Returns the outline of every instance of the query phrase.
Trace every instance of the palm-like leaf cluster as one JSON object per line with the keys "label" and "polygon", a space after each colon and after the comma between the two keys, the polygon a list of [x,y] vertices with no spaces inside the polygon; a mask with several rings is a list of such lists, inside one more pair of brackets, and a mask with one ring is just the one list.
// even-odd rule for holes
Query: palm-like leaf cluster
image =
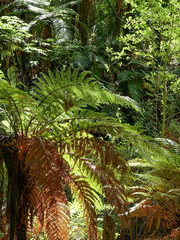
{"label": "palm-like leaf cluster", "polygon": [[[35,215],[39,226],[39,232],[44,227],[50,239],[68,239],[69,229],[69,219],[70,215],[67,198],[64,187],[68,185],[74,197],[78,199],[86,217],[90,239],[97,239],[97,225],[95,205],[96,194],[94,190],[99,186],[108,203],[112,204],[118,214],[122,214],[127,209],[126,196],[123,184],[124,176],[128,171],[124,158],[113,143],[95,137],[94,133],[106,135],[110,134],[115,138],[125,140],[136,147],[148,158],[153,157],[152,150],[158,157],[162,154],[166,157],[166,152],[162,153],[160,148],[154,144],[151,148],[151,143],[130,126],[121,124],[117,119],[109,117],[107,113],[99,113],[98,110],[102,105],[116,104],[123,106],[138,108],[135,102],[128,98],[113,94],[98,82],[90,77],[88,72],[79,73],[77,69],[73,71],[69,69],[53,74],[49,70],[49,75],[44,75],[36,84],[35,91],[30,94],[16,88],[4,80],[0,81],[0,100],[2,116],[1,127],[2,131],[0,145],[1,156],[0,161],[1,166],[5,164],[8,176],[8,182],[6,202],[1,201],[1,212],[6,206],[7,212],[0,217],[11,225],[8,233],[13,240],[15,234],[18,239],[26,239],[26,230],[29,224],[33,225]],[[89,178],[94,182],[93,186],[88,182]]]}
{"label": "palm-like leaf cluster", "polygon": [[[96,225],[96,214],[95,210],[93,189],[89,184],[87,180],[87,174],[96,181],[97,185],[101,185],[106,193],[114,191],[116,198],[114,205],[119,201],[119,206],[125,203],[123,192],[123,187],[117,186],[122,183],[117,179],[112,170],[108,169],[117,166],[122,170],[119,174],[122,175],[126,168],[124,161],[114,145],[95,138],[87,130],[106,129],[106,125],[113,123],[113,119],[108,118],[107,115],[98,113],[94,110],[87,110],[90,106],[98,108],[101,104],[118,103],[125,103],[133,105],[130,100],[112,94],[91,78],[85,78],[88,73],[79,74],[78,69],[73,72],[70,69],[66,72],[62,71],[54,76],[50,71],[48,76],[44,75],[44,80],[40,79],[37,85],[36,92],[33,96],[11,85],[3,79],[0,83],[1,90],[0,96],[2,117],[1,126],[3,130],[1,137],[1,166],[5,163],[7,169],[8,179],[8,185],[7,204],[1,201],[1,209],[7,208],[7,214],[2,216],[3,221],[10,223],[9,235],[12,240],[15,234],[18,239],[25,239],[26,233],[22,236],[23,229],[27,229],[30,215],[33,223],[33,216],[36,216],[40,226],[39,231],[44,226],[48,235],[49,239],[68,239],[69,227],[69,212],[67,200],[64,190],[64,185],[68,184],[73,194],[78,197],[79,201],[84,209],[89,229],[89,233],[90,239],[96,239],[97,234]],[[74,166],[70,166],[70,159],[74,161]],[[78,168],[81,173],[77,173]],[[73,170],[76,165],[76,171]]]}

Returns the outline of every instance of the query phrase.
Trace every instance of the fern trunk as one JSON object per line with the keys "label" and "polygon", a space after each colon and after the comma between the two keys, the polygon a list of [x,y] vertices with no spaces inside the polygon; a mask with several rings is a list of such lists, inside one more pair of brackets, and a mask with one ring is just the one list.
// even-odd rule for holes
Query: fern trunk
{"label": "fern trunk", "polygon": [[7,169],[8,177],[8,197],[7,195],[8,200],[7,213],[8,221],[10,225],[10,229],[9,230],[10,236],[9,240],[14,240],[16,236],[18,240],[26,240],[26,227],[28,210],[27,208],[27,204],[26,200],[22,194],[26,191],[26,195],[28,191],[25,187],[26,185],[25,176],[22,170],[21,169],[20,162],[18,158],[17,150],[13,140],[11,139],[6,139],[2,145],[2,153],[5,163]]}
{"label": "fern trunk", "polygon": [[0,232],[3,232],[3,227],[4,229],[2,218],[3,220],[3,209],[2,211],[3,207],[3,203],[4,189],[4,185],[5,179],[4,174],[5,176],[4,172],[4,168],[1,160],[1,155],[0,157]]}
{"label": "fern trunk", "polygon": [[106,215],[104,215],[103,224],[103,240],[115,240],[115,223],[114,219],[110,216]]}
{"label": "fern trunk", "polygon": [[27,184],[25,175],[19,167],[18,176],[18,209],[16,219],[17,228],[16,231],[17,240],[26,240],[26,234],[28,218],[28,208],[27,204],[28,200],[28,195],[29,189],[25,186],[27,186]]}
{"label": "fern trunk", "polygon": [[[22,223],[24,224],[20,224],[22,225],[17,229],[17,235],[16,233],[17,237],[17,240],[26,240],[27,239],[26,232],[27,229],[26,224]],[[19,220],[21,220],[20,218]]]}

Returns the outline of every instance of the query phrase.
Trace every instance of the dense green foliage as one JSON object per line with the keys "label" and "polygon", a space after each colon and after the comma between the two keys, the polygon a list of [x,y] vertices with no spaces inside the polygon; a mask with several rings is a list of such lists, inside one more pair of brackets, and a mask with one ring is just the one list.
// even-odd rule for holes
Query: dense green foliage
{"label": "dense green foliage", "polygon": [[73,240],[77,239],[104,240],[109,239],[130,240],[151,239],[178,239],[180,234],[179,224],[180,178],[180,123],[180,90],[180,23],[179,14],[180,4],[178,0],[74,0],[2,0],[0,4],[0,238],[13,240],[40,239]]}

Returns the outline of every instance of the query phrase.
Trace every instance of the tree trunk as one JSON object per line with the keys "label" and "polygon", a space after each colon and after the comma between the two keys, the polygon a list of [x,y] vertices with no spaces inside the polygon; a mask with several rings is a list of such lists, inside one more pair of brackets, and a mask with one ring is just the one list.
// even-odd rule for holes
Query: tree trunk
{"label": "tree trunk", "polygon": [[[17,239],[18,240],[26,240],[27,238],[26,234],[27,228],[26,224],[24,222],[23,224],[19,223],[20,225],[17,230],[17,235],[16,233]],[[21,221],[20,217],[18,220]]]}
{"label": "tree trunk", "polygon": [[103,240],[115,240],[115,222],[113,218],[112,217],[105,214],[104,216],[103,223]]}
{"label": "tree trunk", "polygon": [[4,188],[5,176],[3,164],[1,152],[0,153],[0,232],[4,232],[3,229],[4,231],[3,216],[3,207],[4,203],[3,202],[4,192]]}
{"label": "tree trunk", "polygon": [[116,0],[116,6],[117,6],[116,10],[116,14],[115,27],[115,37],[119,37],[120,33],[121,22],[122,14],[122,10],[123,10],[122,6],[123,0]]}
{"label": "tree trunk", "polygon": [[8,203],[7,210],[9,218],[8,221],[10,224],[10,236],[9,240],[14,240],[17,235],[17,240],[26,240],[27,215],[28,214],[27,199],[25,196],[22,196],[23,192],[27,194],[26,183],[25,175],[21,168],[20,162],[18,158],[18,153],[17,155],[18,150],[16,147],[16,141],[12,138],[5,138],[2,144],[2,151],[3,159],[4,159],[7,170],[8,176]]}
{"label": "tree trunk", "polygon": [[78,10],[79,18],[79,24],[78,22],[77,26],[79,33],[79,37],[83,45],[86,45],[88,41],[89,29],[90,25],[93,21],[94,19],[94,15],[92,10],[93,2],[92,0],[83,0],[80,4],[77,10]]}
{"label": "tree trunk", "polygon": [[26,240],[26,234],[28,219],[28,207],[27,205],[29,193],[28,189],[26,186],[28,185],[27,182],[25,174],[22,170],[23,169],[19,168],[18,175],[18,194],[19,192],[18,207],[17,216],[16,220],[17,224],[17,228],[16,232],[17,240]]}
{"label": "tree trunk", "polygon": [[[50,20],[44,27],[44,29],[42,35],[42,39],[45,40],[52,38],[52,33],[51,24],[52,24]],[[44,65],[42,70],[44,71],[42,72],[47,72],[48,69],[51,69],[51,60],[50,56],[48,56],[44,59],[43,60],[43,65]],[[50,44],[49,46],[44,48],[47,50],[51,49],[51,45]]]}
{"label": "tree trunk", "polygon": [[18,187],[17,185],[18,181],[17,177],[18,167],[17,150],[15,149],[14,148],[12,141],[8,138],[9,139],[5,139],[2,145],[2,148],[3,156],[6,166],[8,174],[8,198],[9,205],[7,206],[9,215],[10,231],[10,240],[14,240],[15,234],[16,225],[16,221],[18,202]]}

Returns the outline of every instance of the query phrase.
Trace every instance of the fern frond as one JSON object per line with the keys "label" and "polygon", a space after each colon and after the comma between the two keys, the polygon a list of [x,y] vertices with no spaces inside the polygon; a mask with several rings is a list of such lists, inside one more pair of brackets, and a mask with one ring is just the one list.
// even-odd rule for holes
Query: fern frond
{"label": "fern frond", "polygon": [[[172,154],[169,158],[166,151],[165,158],[163,157],[159,158],[154,156],[152,159],[152,163],[146,159],[135,159],[130,161],[130,165],[137,167],[140,169],[141,173],[133,173],[136,177],[136,181],[138,181],[140,185],[145,187],[141,189],[142,188],[137,187],[132,189],[129,195],[130,198],[137,197],[136,200],[144,198],[143,201],[136,204],[131,208],[130,213],[130,218],[138,217],[138,218],[142,219],[146,218],[146,223],[145,230],[147,234],[153,235],[160,231],[166,231],[177,227],[179,223],[179,202],[180,198],[179,183],[179,169],[174,162]],[[145,163],[145,168],[140,166]]]}
{"label": "fern frond", "polygon": [[178,226],[178,216],[176,212],[174,210],[174,206],[172,206],[169,204],[168,203],[169,209],[164,209],[159,203],[153,204],[151,200],[147,198],[145,199],[130,209],[130,217],[133,218],[133,217],[144,218],[144,216],[147,220],[147,224],[146,228],[147,232],[151,232],[152,235],[156,234],[158,230],[162,227],[168,229]]}
{"label": "fern frond", "polygon": [[84,179],[81,175],[75,174],[71,174],[71,179],[69,184],[73,193],[74,196],[79,198],[78,199],[79,203],[81,204],[84,209],[84,213],[86,217],[88,227],[89,237],[90,240],[96,240],[97,238],[97,219],[94,202],[95,202],[94,196],[93,195],[93,191],[90,187],[87,181],[84,181]]}
{"label": "fern frond", "polygon": [[[68,203],[63,203],[62,198],[59,201],[59,197],[57,198],[54,192],[54,197],[49,199],[45,196],[44,200],[48,203],[46,207],[46,221],[45,219],[46,224],[45,228],[49,239],[53,239],[52,240],[56,238],[64,239],[68,239],[69,237],[69,208],[67,204]],[[66,200],[65,196],[64,197]]]}
{"label": "fern frond", "polygon": [[[107,198],[108,202],[115,206],[117,212],[121,212],[127,209],[125,198],[125,192],[122,185],[122,179],[124,175],[127,170],[127,168],[122,155],[119,152],[114,146],[113,144],[100,140],[93,138],[84,137],[82,138],[77,138],[73,141],[72,145],[75,150],[74,152],[70,152],[72,157],[74,157],[74,164],[79,167],[79,170],[82,170],[88,174],[90,178],[94,179],[99,186],[100,183],[103,192],[104,192]],[[113,169],[118,168],[117,172]],[[67,145],[67,149],[71,148]]]}
{"label": "fern frond", "polygon": [[132,81],[138,77],[139,77],[140,74],[138,72],[129,70],[124,70],[120,72],[119,71],[117,78],[118,76],[118,81],[123,82],[128,82]]}
{"label": "fern frond", "polygon": [[136,159],[129,160],[128,163],[129,166],[132,167],[140,169],[147,168],[152,168],[151,164],[143,159],[135,158]]}
{"label": "fern frond", "polygon": [[88,49],[84,48],[83,50],[78,52],[75,56],[74,62],[76,66],[77,66],[83,69],[87,69],[90,65],[92,62],[92,52]]}
{"label": "fern frond", "polygon": [[104,186],[103,187],[104,192],[107,199],[107,203],[110,204],[115,207],[115,211],[119,216],[122,212],[123,213],[128,209],[126,200],[126,196],[125,191],[121,182],[120,180],[118,186],[118,182],[113,173],[113,171],[105,171],[108,173],[104,174],[106,173],[102,171],[101,178],[101,180]]}
{"label": "fern frond", "polygon": [[[126,164],[123,157],[119,152],[117,148],[111,143],[107,142],[103,140],[97,139],[90,135],[90,137],[88,136],[83,136],[81,137],[77,136],[72,142],[68,143],[66,143],[67,149],[71,149],[70,154],[72,154],[72,153],[79,158],[80,157],[84,156],[88,157],[92,157],[92,159],[97,159],[97,165],[107,168],[111,166],[115,168],[120,168],[118,169],[122,170],[122,175],[127,169]],[[75,149],[74,154],[71,147],[71,146]]]}
{"label": "fern frond", "polygon": [[[35,109],[37,105],[37,104],[35,100],[27,93],[11,85],[5,80],[1,80],[0,83],[0,103],[1,107],[7,116],[7,119],[11,128],[13,129],[15,135],[16,134],[22,134],[26,132],[27,127],[29,123],[29,120],[33,114],[33,111],[30,111],[30,103]],[[8,132],[8,127],[7,130]]]}
{"label": "fern frond", "polygon": [[[41,102],[49,104],[54,100],[61,99],[65,102],[65,98],[66,94],[67,94],[72,105],[74,102],[79,105],[85,105],[97,106],[103,104],[115,104],[127,107],[131,107],[137,110],[139,110],[138,106],[137,106],[136,102],[128,97],[124,97],[117,94],[112,93],[97,81],[92,78],[84,78],[90,73],[86,72],[81,73],[77,79],[77,77],[69,79],[70,74],[68,69],[66,74],[63,69],[60,74],[56,73],[56,78],[49,72],[50,76],[43,75],[44,79],[39,78],[39,83],[36,84],[37,86],[36,90],[37,92],[36,96]],[[75,73],[71,72],[72,76],[77,75],[77,70],[74,69]]]}
{"label": "fern frond", "polygon": [[164,147],[170,148],[169,149],[174,151],[175,154],[180,155],[180,148],[179,144],[174,141],[171,140],[166,138],[167,139],[161,138],[156,138],[155,141],[156,141],[161,144],[162,144],[163,148]]}
{"label": "fern frond", "polygon": [[[31,138],[33,139],[20,138],[18,142],[19,149],[18,155],[22,165],[25,172],[28,177],[28,189],[30,189],[28,200],[30,205],[31,211],[36,214],[41,224],[45,226],[45,229],[48,235],[49,239],[55,239],[56,237],[66,239],[68,239],[69,233],[69,211],[66,197],[64,191],[62,179],[61,175],[57,173],[57,168],[60,164],[56,166],[57,161],[53,160],[58,158],[57,148],[55,148],[53,144],[49,143],[44,143],[39,139]],[[38,191],[40,187],[41,191]],[[23,198],[22,201],[23,204]]]}

